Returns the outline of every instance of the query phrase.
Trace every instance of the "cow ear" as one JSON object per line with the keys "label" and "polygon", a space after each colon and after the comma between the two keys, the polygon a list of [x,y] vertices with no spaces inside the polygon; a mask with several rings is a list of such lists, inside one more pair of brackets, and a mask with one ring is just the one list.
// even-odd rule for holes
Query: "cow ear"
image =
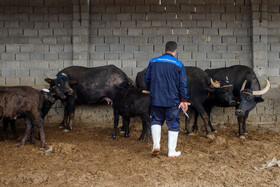
{"label": "cow ear", "polygon": [[48,83],[50,84],[54,84],[55,82],[55,80],[48,78],[43,79]]}
{"label": "cow ear", "polygon": [[261,97],[255,97],[255,100],[257,103],[262,102],[265,100]]}
{"label": "cow ear", "polygon": [[78,83],[77,82],[76,80],[70,80],[69,83],[70,87],[71,86]]}

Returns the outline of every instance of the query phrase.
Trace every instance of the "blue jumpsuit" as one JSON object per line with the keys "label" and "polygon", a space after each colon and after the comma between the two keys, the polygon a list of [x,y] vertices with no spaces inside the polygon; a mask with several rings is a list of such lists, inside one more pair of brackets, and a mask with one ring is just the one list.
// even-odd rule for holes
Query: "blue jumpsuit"
{"label": "blue jumpsuit", "polygon": [[186,83],[186,75],[184,66],[182,62],[181,62],[172,55],[168,53],[155,58],[150,61],[148,67],[145,77],[145,81],[147,88],[150,92],[151,106],[152,114],[151,125],[160,125],[162,126],[165,120],[169,130],[172,131],[179,131],[180,119],[180,109],[178,109],[180,102],[186,102],[188,99]]}

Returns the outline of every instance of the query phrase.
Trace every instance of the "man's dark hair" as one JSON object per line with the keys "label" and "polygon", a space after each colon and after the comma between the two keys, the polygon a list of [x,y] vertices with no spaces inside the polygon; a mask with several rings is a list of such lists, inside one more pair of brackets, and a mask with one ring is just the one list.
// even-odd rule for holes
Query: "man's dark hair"
{"label": "man's dark hair", "polygon": [[168,41],[165,46],[166,53],[167,51],[174,52],[177,48],[177,43],[174,41]]}

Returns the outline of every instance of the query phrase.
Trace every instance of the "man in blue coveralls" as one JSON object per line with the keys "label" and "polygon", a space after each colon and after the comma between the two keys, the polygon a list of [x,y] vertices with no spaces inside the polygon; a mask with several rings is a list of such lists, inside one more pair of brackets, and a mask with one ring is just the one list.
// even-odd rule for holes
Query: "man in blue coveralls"
{"label": "man in blue coveralls", "polygon": [[176,157],[181,155],[181,151],[176,151],[177,141],[179,132],[180,120],[180,108],[186,112],[188,110],[187,99],[186,75],[184,66],[182,62],[175,58],[177,51],[177,43],[174,41],[168,41],[165,46],[165,54],[161,56],[155,58],[150,61],[147,69],[145,77],[145,81],[147,88],[150,92],[151,106],[152,115],[151,124],[151,129],[153,141],[153,148],[151,154],[155,156],[159,154],[160,150],[161,128],[165,120],[168,127],[168,157]]}

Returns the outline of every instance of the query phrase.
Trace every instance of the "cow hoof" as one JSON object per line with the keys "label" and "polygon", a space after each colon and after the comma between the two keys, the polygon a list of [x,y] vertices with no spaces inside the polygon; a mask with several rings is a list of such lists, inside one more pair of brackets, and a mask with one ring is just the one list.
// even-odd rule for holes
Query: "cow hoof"
{"label": "cow hoof", "polygon": [[245,139],[247,138],[243,135],[242,135],[240,136],[239,137],[239,138],[244,139]]}
{"label": "cow hoof", "polygon": [[60,125],[59,123],[59,129],[65,128],[65,126],[62,122]]}
{"label": "cow hoof", "polygon": [[127,138],[131,137],[127,134],[123,137]]}
{"label": "cow hoof", "polygon": [[18,148],[23,147],[23,144],[21,143],[19,143],[16,145]]}
{"label": "cow hoof", "polygon": [[112,140],[116,139],[116,136],[112,136],[111,139],[114,139]]}
{"label": "cow hoof", "polygon": [[71,131],[68,129],[64,129],[63,131],[68,133],[69,132]]}
{"label": "cow hoof", "polygon": [[208,134],[207,137],[208,139],[213,140],[215,139],[215,136],[212,134]]}

